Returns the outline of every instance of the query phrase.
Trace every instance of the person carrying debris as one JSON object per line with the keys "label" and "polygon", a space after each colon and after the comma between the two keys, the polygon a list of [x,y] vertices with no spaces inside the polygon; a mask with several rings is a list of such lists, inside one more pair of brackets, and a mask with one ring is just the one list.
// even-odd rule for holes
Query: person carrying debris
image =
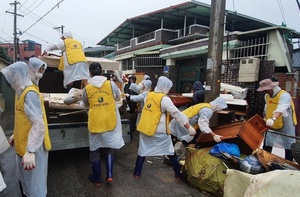
{"label": "person carrying debris", "polygon": [[[279,87],[279,82],[269,79],[265,79],[259,82],[260,87],[256,90],[265,93],[264,97],[265,103],[264,111],[263,113],[266,124],[270,129],[290,136],[295,136],[295,126],[297,125],[297,121],[294,104],[291,97],[289,93]],[[281,135],[275,133],[267,132],[265,136],[264,144],[263,149],[271,153],[273,147],[284,148],[285,150],[285,159],[292,161],[293,157],[291,151],[291,145],[296,142],[294,138]]]}
{"label": "person carrying debris", "polygon": [[[127,95],[126,100],[127,104],[129,108],[129,120],[130,120],[132,125],[134,129],[133,130],[137,129],[136,128],[137,116],[137,102],[132,101]],[[136,89],[135,87],[137,87],[136,82],[136,76],[134,75],[129,75],[128,77],[128,81],[129,80],[127,84],[125,84],[124,88],[124,92],[125,94],[134,95],[138,95],[139,93]]]}
{"label": "person carrying debris", "polygon": [[86,58],[84,54],[84,50],[81,43],[77,40],[73,39],[72,33],[70,32],[65,32],[61,37],[62,41],[55,45],[51,45],[46,51],[47,52],[55,50],[61,50],[62,54],[60,62],[58,69],[63,71],[64,78],[63,83],[64,88],[66,88],[68,92],[73,86],[73,82],[81,80],[82,86],[84,88],[87,84],[87,79],[89,79],[88,65],[87,62]]}
{"label": "person carrying debris", "polygon": [[[193,126],[196,130],[197,129],[199,128],[202,133],[206,134],[210,134],[217,143],[221,142],[222,140],[222,136],[215,134],[211,129],[209,125],[210,118],[212,117],[213,113],[221,110],[227,108],[227,106],[226,102],[223,98],[219,97],[217,97],[217,98],[209,103],[201,103],[191,106],[183,111],[183,112],[189,119],[189,124]],[[176,137],[178,141],[183,141],[187,143],[189,143],[195,140],[199,134],[198,132],[198,134],[194,136],[190,136],[188,130],[180,125],[174,120],[172,120],[169,125],[170,130],[172,135]]]}
{"label": "person carrying debris", "polygon": [[171,80],[166,77],[160,76],[158,80],[157,84],[153,92],[149,92],[145,99],[145,103],[142,111],[140,120],[138,124],[137,129],[140,133],[139,138],[139,142],[138,153],[135,166],[134,173],[134,178],[140,178],[143,165],[146,156],[161,156],[168,155],[174,171],[176,180],[181,178],[180,167],[178,161],[177,156],[174,152],[174,148],[172,142],[169,130],[167,129],[168,117],[168,113],[177,121],[188,130],[190,135],[195,135],[196,132],[192,126],[188,122],[188,118],[181,112],[178,109],[173,103],[171,99],[167,95],[173,84]]}
{"label": "person carrying debris", "polygon": [[9,139],[9,143],[15,147],[17,167],[24,196],[37,197],[45,197],[47,194],[47,182],[48,160],[48,152],[51,148],[51,144],[49,134],[45,110],[42,97],[37,89],[33,86],[30,78],[28,66],[23,62],[16,62],[3,69],[2,72],[7,81],[16,92],[15,111],[15,117],[14,134]]}
{"label": "person carrying debris", "polygon": [[138,112],[136,124],[137,125],[140,119],[142,109],[144,105],[144,100],[145,98],[148,94],[151,88],[152,82],[149,80],[145,80],[140,83],[142,84],[141,87],[142,87],[141,90],[142,92],[138,95],[133,95],[125,94],[126,97],[129,97],[130,100],[138,103]]}
{"label": "person carrying debris", "polygon": [[[150,80],[150,76],[149,76],[145,74],[143,77],[143,80],[138,84],[131,84],[130,90],[131,89],[136,92],[139,93],[142,91],[143,91],[144,87],[145,81],[150,81],[152,85],[152,81]],[[150,86],[150,88],[149,91],[151,88]]]}
{"label": "person carrying debris", "polygon": [[[83,89],[82,96],[82,100],[85,107],[89,107],[88,116],[89,143],[90,145],[90,160],[92,168],[92,175],[89,176],[89,181],[93,182],[96,186],[100,186],[101,182],[101,169],[100,154],[101,148],[105,154],[106,174],[106,182],[113,182],[113,176],[114,149],[119,149],[125,145],[122,135],[122,127],[120,114],[116,103],[121,97],[119,88],[114,82],[109,80],[104,76],[102,76],[102,68],[100,64],[96,62],[90,64],[89,69],[91,77],[88,81],[89,84]],[[81,98],[77,98],[79,101]]]}

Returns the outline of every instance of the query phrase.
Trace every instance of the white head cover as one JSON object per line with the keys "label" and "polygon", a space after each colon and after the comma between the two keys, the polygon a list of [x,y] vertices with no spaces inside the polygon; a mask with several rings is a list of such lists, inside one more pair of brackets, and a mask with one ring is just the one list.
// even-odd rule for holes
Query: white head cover
{"label": "white head cover", "polygon": [[226,103],[225,99],[221,98],[222,97],[217,97],[217,98],[209,103],[212,105],[213,109],[213,111],[218,111],[224,109],[228,107]]}
{"label": "white head cover", "polygon": [[149,80],[144,80],[143,82],[145,86],[144,92],[145,91],[147,91],[151,89],[152,82]]}
{"label": "white head cover", "polygon": [[11,86],[16,92],[18,96],[20,96],[24,89],[32,84],[29,73],[29,70],[27,64],[23,62],[16,62],[12,64],[1,70],[6,79]]}
{"label": "white head cover", "polygon": [[37,58],[33,57],[29,59],[28,65],[31,79],[34,84],[38,85],[39,81],[43,76],[43,73],[40,73],[39,70],[44,64],[44,68],[46,71],[47,65],[47,64],[41,60]]}
{"label": "white head cover", "polygon": [[150,80],[150,76],[146,75],[144,75],[143,78],[143,80]]}
{"label": "white head cover", "polygon": [[73,38],[72,34],[69,30],[68,32],[64,32],[62,35],[62,37],[67,38]]}
{"label": "white head cover", "polygon": [[167,94],[172,87],[173,85],[172,81],[166,77],[162,76],[158,78],[158,81],[156,87],[155,86],[154,92],[164,92],[162,93]]}

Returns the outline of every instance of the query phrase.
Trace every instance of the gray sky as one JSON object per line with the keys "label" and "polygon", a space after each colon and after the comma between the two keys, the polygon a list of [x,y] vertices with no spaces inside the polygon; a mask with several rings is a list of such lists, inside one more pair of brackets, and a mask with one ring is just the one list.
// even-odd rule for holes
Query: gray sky
{"label": "gray sky", "polygon": [[[106,36],[128,18],[134,17],[146,13],[188,1],[186,0],[110,0],[89,0],[85,1],[79,0],[19,0],[18,9],[17,13],[25,16],[17,18],[17,26],[20,32],[26,32],[20,36],[20,40],[31,39],[41,44],[45,49],[47,45],[57,43],[59,40],[60,35],[59,31],[53,28],[64,25],[64,31],[71,31],[74,38],[79,40],[83,43],[85,47],[92,46],[96,46],[96,43]],[[230,10],[279,25],[284,21],[287,26],[300,32],[300,12],[297,5],[296,0],[226,0],[226,9]],[[9,4],[15,2],[12,0],[0,0],[1,4],[0,9],[0,42],[13,42],[13,14],[6,13],[6,11],[13,12],[13,6]],[[197,0],[200,2],[210,4],[212,0]],[[37,22],[42,16],[43,19]],[[59,6],[54,6],[60,3]]]}

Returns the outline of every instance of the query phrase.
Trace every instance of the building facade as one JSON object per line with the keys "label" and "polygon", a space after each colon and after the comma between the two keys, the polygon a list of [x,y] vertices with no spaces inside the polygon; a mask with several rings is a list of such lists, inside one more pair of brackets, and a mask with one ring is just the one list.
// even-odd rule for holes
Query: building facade
{"label": "building facade", "polygon": [[[159,76],[164,75],[169,77],[173,82],[173,86],[172,91],[182,93],[191,91],[192,85],[196,80],[206,81],[207,57],[209,41],[210,23],[210,5],[202,3],[193,0],[185,3],[172,6],[149,13],[127,19],[112,32],[101,40],[98,44],[106,46],[115,46],[115,55],[114,60],[121,61],[123,70],[132,70],[132,72],[143,72],[150,76],[153,81],[153,85],[155,85]],[[258,19],[234,12],[226,10],[226,21],[222,27],[224,30],[222,65],[222,75],[220,80],[224,83],[248,88],[247,100],[249,104],[249,116],[262,112],[262,101],[263,97],[256,91],[259,81],[265,78],[270,78],[275,77],[280,74],[295,73],[292,62],[293,46],[293,39],[299,38],[300,34],[292,29],[281,25],[277,25]],[[289,75],[290,83],[295,84],[295,78]],[[294,90],[292,85],[288,91],[293,94]],[[286,89],[285,84],[281,83],[282,88]],[[248,71],[252,72],[251,75],[247,74]]]}
{"label": "building facade", "polygon": [[[34,42],[36,41],[29,40],[26,40],[19,42],[17,52],[17,60],[21,60],[22,61],[27,60],[31,57],[37,57],[41,55],[42,51],[42,49],[41,44]],[[0,47],[2,47],[5,51],[8,57],[9,56],[13,61],[14,57],[14,44],[12,43],[0,43]]]}

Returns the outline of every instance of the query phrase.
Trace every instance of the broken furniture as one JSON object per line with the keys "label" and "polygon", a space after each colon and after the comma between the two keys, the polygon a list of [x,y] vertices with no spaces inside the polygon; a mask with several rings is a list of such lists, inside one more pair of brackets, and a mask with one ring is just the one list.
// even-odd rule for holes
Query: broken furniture
{"label": "broken furniture", "polygon": [[[234,143],[238,145],[240,149],[241,153],[249,155],[252,154],[252,151],[259,147],[263,140],[263,133],[268,130],[262,117],[257,114],[249,119],[242,121],[238,121],[225,125],[212,128],[213,132],[216,134],[223,136],[222,140],[223,142]],[[211,135],[201,133],[197,139],[197,146],[200,148],[211,147],[216,144]]]}

